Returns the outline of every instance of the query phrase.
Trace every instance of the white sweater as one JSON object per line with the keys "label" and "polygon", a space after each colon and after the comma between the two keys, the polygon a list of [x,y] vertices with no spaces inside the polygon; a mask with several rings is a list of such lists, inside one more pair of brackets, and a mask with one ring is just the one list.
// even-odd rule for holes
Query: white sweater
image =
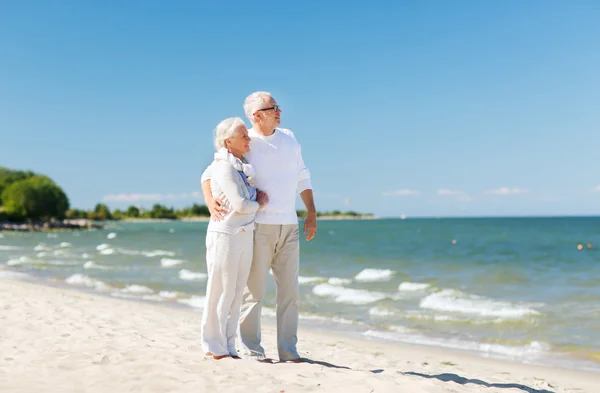
{"label": "white sweater", "polygon": [[[255,222],[262,224],[274,224],[281,225],[298,223],[296,211],[296,195],[307,189],[312,189],[309,170],[305,167],[301,152],[301,147],[291,130],[277,128],[273,134],[266,137],[259,134],[252,129],[248,130],[251,139],[250,152],[245,154],[246,160],[253,166],[256,173],[254,179],[257,188],[267,193],[269,197],[269,201],[267,205],[256,212]],[[202,174],[202,182],[211,178],[211,165]]]}
{"label": "white sweater", "polygon": [[254,231],[254,225],[255,213],[259,209],[259,205],[256,201],[252,199],[248,189],[241,175],[229,162],[222,160],[215,160],[211,165],[212,170],[211,191],[213,196],[222,200],[228,212],[222,221],[218,221],[210,220],[207,230],[207,232],[219,232],[232,234],[236,234],[242,229],[246,231]]}

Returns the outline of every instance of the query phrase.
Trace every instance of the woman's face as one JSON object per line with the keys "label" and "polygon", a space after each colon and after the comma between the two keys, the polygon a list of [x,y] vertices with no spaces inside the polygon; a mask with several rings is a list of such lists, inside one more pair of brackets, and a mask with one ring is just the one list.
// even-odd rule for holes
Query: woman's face
{"label": "woman's face", "polygon": [[244,154],[250,151],[250,147],[249,146],[250,142],[250,138],[248,134],[248,131],[245,125],[239,125],[236,129],[232,137],[227,139],[227,147],[229,152],[235,156],[239,158]]}

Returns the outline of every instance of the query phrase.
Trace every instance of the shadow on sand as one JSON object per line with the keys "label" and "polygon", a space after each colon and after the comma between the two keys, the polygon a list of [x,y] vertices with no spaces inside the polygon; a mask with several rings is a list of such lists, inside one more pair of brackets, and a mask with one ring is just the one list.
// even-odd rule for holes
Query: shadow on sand
{"label": "shadow on sand", "polygon": [[467,379],[456,374],[448,373],[433,375],[424,374],[415,372],[404,372],[398,371],[400,374],[417,376],[430,379],[437,379],[444,382],[454,382],[458,384],[464,385],[469,383],[489,387],[511,389],[509,388],[520,389],[528,393],[555,393],[555,392],[543,389],[544,390],[535,389],[525,385],[513,383],[490,383],[477,379]]}

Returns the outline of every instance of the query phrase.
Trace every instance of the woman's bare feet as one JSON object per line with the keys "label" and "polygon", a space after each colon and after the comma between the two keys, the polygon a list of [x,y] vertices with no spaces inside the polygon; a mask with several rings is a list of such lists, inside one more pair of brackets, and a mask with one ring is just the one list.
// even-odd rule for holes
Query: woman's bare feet
{"label": "woman's bare feet", "polygon": [[206,359],[220,360],[225,358],[229,358],[232,357],[232,356],[228,354],[224,355],[215,355],[211,352],[207,352],[204,357]]}

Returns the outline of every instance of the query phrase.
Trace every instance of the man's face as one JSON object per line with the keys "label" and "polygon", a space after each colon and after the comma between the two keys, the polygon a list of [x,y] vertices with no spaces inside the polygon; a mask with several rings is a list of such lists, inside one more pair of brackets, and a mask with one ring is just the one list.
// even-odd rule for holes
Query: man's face
{"label": "man's face", "polygon": [[279,126],[280,122],[281,110],[277,104],[277,102],[271,97],[269,97],[262,106],[255,112],[255,116],[256,116],[260,124],[266,128],[275,128]]}

